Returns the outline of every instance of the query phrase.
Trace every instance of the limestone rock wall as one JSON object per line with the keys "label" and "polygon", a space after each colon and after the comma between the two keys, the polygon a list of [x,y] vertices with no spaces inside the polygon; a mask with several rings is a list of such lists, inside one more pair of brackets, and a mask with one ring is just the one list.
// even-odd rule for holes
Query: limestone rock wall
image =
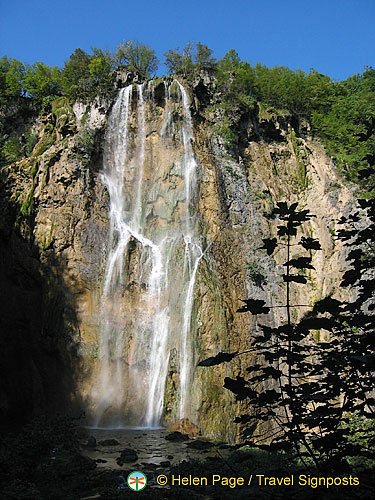
{"label": "limestone rock wall", "polygon": [[[0,227],[2,262],[1,278],[4,299],[1,305],[1,355],[5,360],[0,388],[0,410],[5,419],[19,410],[34,414],[39,409],[67,406],[89,412],[88,397],[97,367],[98,314],[108,239],[108,194],[100,178],[102,147],[111,103],[97,100],[87,106],[77,103],[72,107],[62,97],[38,120],[39,139],[32,156],[2,170],[1,204],[4,215]],[[261,298],[271,305],[282,305],[285,294],[281,276],[285,256],[281,249],[271,258],[259,249],[263,238],[276,236],[277,222],[268,217],[276,201],[299,202],[300,208],[308,209],[317,216],[304,228],[305,234],[319,238],[323,249],[314,256],[316,272],[312,272],[310,285],[295,288],[293,300],[309,305],[335,290],[344,264],[343,251],[333,238],[336,220],[350,209],[352,198],[351,190],[342,184],[322,147],[305,134],[301,138],[291,117],[279,116],[259,109],[244,119],[241,126],[241,150],[235,154],[226,148],[210,122],[205,119],[204,108],[210,99],[202,82],[190,93],[195,126],[194,150],[200,166],[199,215],[208,248],[199,268],[194,294],[192,329],[194,333],[194,373],[188,417],[201,428],[203,434],[235,441],[238,431],[233,419],[241,408],[222,386],[224,377],[245,373],[245,368],[255,361],[249,356],[238,357],[231,363],[212,368],[195,367],[198,361],[221,351],[231,352],[245,350],[257,323],[253,316],[235,313],[244,298]],[[172,353],[166,382],[165,421],[170,424],[175,418],[175,394],[178,375]],[[261,320],[271,324],[285,319],[283,308]],[[157,106],[161,120],[164,110],[161,96]]]}

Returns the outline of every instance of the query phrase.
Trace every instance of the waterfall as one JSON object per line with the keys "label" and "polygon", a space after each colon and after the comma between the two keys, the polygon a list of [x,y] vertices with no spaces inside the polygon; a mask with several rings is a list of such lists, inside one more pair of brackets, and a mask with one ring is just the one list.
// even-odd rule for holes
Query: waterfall
{"label": "waterfall", "polygon": [[121,90],[110,115],[106,135],[101,180],[108,190],[110,206],[109,211],[110,226],[107,259],[101,301],[97,376],[91,394],[97,417],[95,425],[138,425],[156,427],[161,425],[165,403],[165,390],[170,362],[176,364],[175,394],[169,396],[174,418],[189,417],[189,397],[192,379],[193,347],[192,315],[195,283],[200,261],[204,253],[194,208],[199,188],[198,165],[195,158],[192,145],[194,137],[187,93],[179,82],[175,81],[171,84],[164,83],[164,109],[156,100],[153,83],[127,87]]}

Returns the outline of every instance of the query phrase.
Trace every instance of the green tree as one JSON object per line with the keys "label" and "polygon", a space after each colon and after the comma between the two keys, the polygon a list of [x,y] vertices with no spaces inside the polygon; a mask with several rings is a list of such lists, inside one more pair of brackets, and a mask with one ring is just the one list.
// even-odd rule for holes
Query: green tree
{"label": "green tree", "polygon": [[24,80],[25,89],[28,95],[40,100],[45,97],[50,96],[61,95],[61,73],[59,68],[55,66],[51,67],[41,62],[37,62],[27,68]]}
{"label": "green tree", "polygon": [[74,100],[85,100],[89,94],[91,86],[90,64],[91,58],[86,52],[79,48],[77,48],[70,56],[68,61],[65,62],[61,80],[64,95]]}
{"label": "green tree", "polygon": [[327,113],[330,109],[335,99],[336,95],[335,85],[329,76],[320,73],[313,69],[311,69],[309,73],[305,78],[305,89],[307,101],[307,114],[310,118],[312,110],[323,113]]}
{"label": "green tree", "polygon": [[10,66],[10,62],[8,58],[6,56],[2,56],[0,60],[0,104],[6,101],[7,95],[7,87],[6,76]]}
{"label": "green tree", "polygon": [[168,74],[170,75],[177,74],[181,74],[183,73],[184,63],[184,59],[178,48],[177,48],[170,50],[164,54],[165,58],[165,64],[168,70]]}
{"label": "green tree", "polygon": [[255,84],[255,75],[254,70],[248,62],[241,61],[237,53],[233,48],[217,63],[217,77],[219,90],[222,94],[222,100],[231,108],[235,105],[239,105],[244,104],[247,108],[249,104],[252,106],[252,100],[254,96]]}
{"label": "green tree", "polygon": [[334,85],[336,93],[332,99],[332,105],[321,110],[317,105],[311,114],[311,122],[314,133],[323,139],[324,144],[329,152],[334,158],[341,172],[350,180],[358,183],[370,198],[375,196],[375,173],[374,169],[375,161],[375,70],[369,68],[361,75],[354,75],[343,82],[339,82]]}
{"label": "green tree", "polygon": [[167,68],[170,75],[174,74],[182,76],[186,78],[192,75],[195,69],[195,65],[194,61],[196,49],[192,41],[187,43],[181,52],[178,47],[169,51],[164,54],[166,59],[165,64]]}
{"label": "green tree", "polygon": [[24,93],[25,65],[22,62],[15,59],[10,60],[9,68],[6,74],[6,94],[9,96],[16,96],[14,97],[22,96]]}
{"label": "green tree", "polygon": [[196,47],[197,51],[195,59],[198,70],[202,70],[213,71],[216,65],[216,58],[212,57],[213,50],[204,45],[198,42]]}
{"label": "green tree", "polygon": [[153,49],[137,41],[123,41],[117,48],[114,58],[115,61],[118,66],[123,66],[132,71],[138,72],[142,77],[147,78],[154,74],[158,67],[158,60]]}
{"label": "green tree", "polygon": [[269,68],[262,64],[258,63],[255,67],[256,79],[256,95],[257,99],[271,106],[281,109],[288,109],[293,113],[302,115],[306,114],[305,91],[304,81],[305,73],[301,70],[294,71],[284,66]]}
{"label": "green tree", "polygon": [[113,86],[113,62],[111,54],[108,52],[103,52],[102,49],[93,48],[93,54],[91,57],[89,64],[89,69],[91,80],[91,84],[94,89],[96,89],[96,92],[106,95],[110,92]]}

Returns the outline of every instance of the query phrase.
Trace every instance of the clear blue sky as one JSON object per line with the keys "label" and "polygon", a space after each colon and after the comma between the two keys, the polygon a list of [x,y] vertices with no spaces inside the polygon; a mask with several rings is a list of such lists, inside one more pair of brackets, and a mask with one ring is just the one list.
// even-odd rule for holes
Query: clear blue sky
{"label": "clear blue sky", "polygon": [[153,48],[162,62],[164,52],[175,47],[183,47],[188,40],[204,43],[212,48],[216,57],[221,58],[229,49],[234,48],[242,59],[246,59],[251,63],[262,62],[268,66],[283,65],[295,69],[300,68],[308,72],[311,67],[340,81],[353,73],[361,73],[366,65],[374,67],[375,29],[375,0],[150,0],[34,0],[0,0],[0,54],[29,63],[39,60],[51,65],[62,66],[72,52],[79,47],[89,52],[93,46],[113,50],[124,39],[137,39]]}

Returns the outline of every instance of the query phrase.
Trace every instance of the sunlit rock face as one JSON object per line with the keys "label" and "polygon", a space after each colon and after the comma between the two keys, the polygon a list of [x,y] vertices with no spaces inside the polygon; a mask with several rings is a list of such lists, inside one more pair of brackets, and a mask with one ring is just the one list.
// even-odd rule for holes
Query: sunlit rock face
{"label": "sunlit rock face", "polygon": [[[242,298],[261,298],[274,307],[286,303],[281,275],[285,256],[281,247],[272,258],[260,249],[263,238],[276,236],[278,222],[268,217],[276,201],[296,201],[316,215],[303,229],[306,235],[318,237],[324,251],[314,254],[310,285],[294,288],[294,303],[309,305],[335,290],[344,263],[342,250],[332,237],[337,219],[351,207],[351,191],[340,184],[323,149],[308,137],[307,129],[301,138],[291,117],[256,111],[238,118],[238,148],[228,148],[217,134],[218,117],[213,109],[214,95],[207,77],[189,88],[174,80],[135,83],[120,90],[114,103],[96,100],[90,105],[62,103],[58,115],[53,110],[39,122],[39,141],[32,156],[7,170],[7,194],[1,201],[20,213],[30,194],[34,204],[29,216],[9,217],[3,223],[6,255],[23,262],[33,279],[11,287],[14,298],[6,313],[8,327],[17,310],[17,297],[28,296],[26,307],[32,320],[27,330],[34,339],[31,360],[14,386],[25,386],[35,406],[65,405],[84,410],[88,424],[99,426],[133,426],[158,427],[186,417],[200,428],[202,435],[234,440],[239,430],[232,421],[246,403],[236,403],[230,392],[222,388],[224,376],[246,375],[246,368],[256,362],[249,353],[229,363],[210,368],[196,367],[199,360],[219,353],[246,350],[257,323],[254,317],[236,312]],[[276,307],[272,314],[261,318],[263,324],[276,324],[286,319],[283,307]],[[1,398],[5,405],[15,405],[4,388]],[[17,350],[9,338],[7,352]],[[306,311],[296,308],[296,318]],[[14,242],[23,240],[16,251]],[[17,378],[17,369],[13,367],[12,376]]]}

